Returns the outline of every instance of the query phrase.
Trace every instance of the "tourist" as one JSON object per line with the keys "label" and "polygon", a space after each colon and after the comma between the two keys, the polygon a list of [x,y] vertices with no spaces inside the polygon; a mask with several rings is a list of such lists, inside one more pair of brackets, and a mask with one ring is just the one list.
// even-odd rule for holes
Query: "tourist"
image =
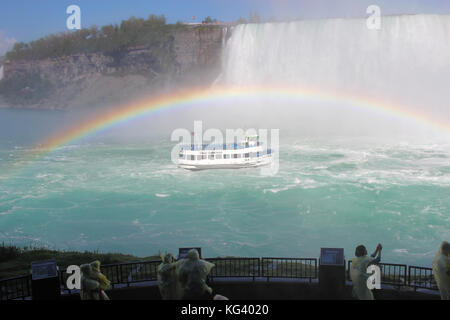
{"label": "tourist", "polygon": [[104,290],[108,290],[110,287],[110,282],[100,271],[100,261],[95,261],[89,264],[84,264],[80,266],[82,274],[81,279],[81,286],[80,295],[82,300],[110,300]]}
{"label": "tourist", "polygon": [[201,299],[210,300],[214,297],[212,289],[206,284],[206,280],[209,273],[214,266],[215,265],[199,258],[199,254],[197,250],[191,249],[187,254],[185,259],[179,261],[179,267],[177,271],[182,291],[182,300],[196,300]]}
{"label": "tourist", "polygon": [[162,263],[158,267],[157,273],[157,277],[158,285],[162,300],[179,300],[181,297],[181,290],[180,283],[177,276],[176,269],[179,264],[175,262],[174,256],[170,253],[163,256],[161,256]]}
{"label": "tourist", "polygon": [[441,295],[441,300],[450,300],[450,243],[444,241],[441,245],[439,250],[434,259],[433,264],[433,274],[437,285]]}
{"label": "tourist", "polygon": [[372,291],[368,288],[367,283],[367,279],[372,275],[367,273],[367,269],[370,264],[377,264],[380,262],[381,258],[382,245],[379,243],[374,253],[369,257],[366,250],[365,246],[361,245],[357,246],[355,252],[356,257],[352,259],[352,265],[351,263],[350,273],[351,279],[353,283],[353,294],[360,300],[375,300]]}

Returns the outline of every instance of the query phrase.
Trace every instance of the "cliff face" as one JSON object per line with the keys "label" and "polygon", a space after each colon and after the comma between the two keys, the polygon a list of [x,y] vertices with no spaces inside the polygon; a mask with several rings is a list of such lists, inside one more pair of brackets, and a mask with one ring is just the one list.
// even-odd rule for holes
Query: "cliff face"
{"label": "cliff face", "polygon": [[195,68],[205,68],[216,67],[220,62],[222,47],[227,36],[227,28],[221,27],[209,27],[207,28],[197,28],[190,30],[180,31],[174,34],[174,48],[177,64],[179,69],[178,71],[182,73],[187,72]]}
{"label": "cliff face", "polygon": [[4,61],[4,77],[1,82],[0,92],[9,107],[65,109],[76,107],[86,107],[99,104],[116,103],[148,91],[165,89],[187,82],[191,84],[209,84],[219,75],[222,48],[227,29],[221,26],[198,26],[184,28],[173,33],[170,41],[157,47],[140,47],[130,48],[117,52],[103,52],[83,54],[37,60]]}

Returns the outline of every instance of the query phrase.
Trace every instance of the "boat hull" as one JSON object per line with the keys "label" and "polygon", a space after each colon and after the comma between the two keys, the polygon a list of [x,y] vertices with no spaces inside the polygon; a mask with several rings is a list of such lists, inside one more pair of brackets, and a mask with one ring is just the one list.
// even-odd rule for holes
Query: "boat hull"
{"label": "boat hull", "polygon": [[270,165],[272,161],[269,157],[265,159],[261,159],[258,161],[253,161],[233,163],[195,163],[197,164],[191,163],[178,163],[178,167],[188,170],[197,171],[201,170],[218,169],[235,169],[250,168],[259,167],[263,166]]}

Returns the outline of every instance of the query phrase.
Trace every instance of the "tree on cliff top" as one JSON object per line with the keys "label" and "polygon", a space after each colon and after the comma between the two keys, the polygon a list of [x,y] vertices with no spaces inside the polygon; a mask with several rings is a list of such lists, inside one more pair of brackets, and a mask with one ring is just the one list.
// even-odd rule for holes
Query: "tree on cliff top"
{"label": "tree on cliff top", "polygon": [[217,19],[213,19],[209,16],[208,16],[201,22],[204,24],[216,23],[217,21]]}
{"label": "tree on cliff top", "polygon": [[247,23],[246,19],[245,19],[241,17],[236,21],[236,24],[246,24]]}
{"label": "tree on cliff top", "polygon": [[249,17],[249,23],[261,23],[261,18],[258,12],[255,10],[254,12],[250,12]]}
{"label": "tree on cliff top", "polygon": [[6,54],[6,58],[11,60],[28,59],[36,59],[51,58],[80,53],[88,53],[102,51],[110,52],[123,50],[128,47],[141,46],[158,46],[170,39],[170,31],[174,28],[180,27],[180,25],[167,25],[165,17],[152,14],[146,19],[131,17],[127,20],[123,20],[120,25],[107,25],[100,28],[94,26],[74,31],[49,35],[29,43],[18,42],[14,45],[13,49]]}

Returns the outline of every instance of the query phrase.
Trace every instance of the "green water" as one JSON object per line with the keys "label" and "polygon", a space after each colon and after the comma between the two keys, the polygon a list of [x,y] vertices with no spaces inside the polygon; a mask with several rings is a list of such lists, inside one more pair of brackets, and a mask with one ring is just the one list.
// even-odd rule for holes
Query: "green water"
{"label": "green water", "polygon": [[36,161],[28,163],[25,144],[5,135],[0,151],[0,242],[65,249],[125,252],[143,256],[163,251],[176,252],[178,247],[201,246],[205,256],[258,256],[317,257],[321,247],[343,247],[348,258],[352,257],[356,245],[365,244],[371,251],[379,241],[384,245],[383,261],[429,266],[441,241],[450,239],[450,146],[442,144],[377,143],[343,138],[329,139],[303,139],[296,137],[282,139],[280,149],[280,169],[277,175],[270,177],[261,176],[259,169],[219,170],[192,172],[177,168],[170,162],[170,153],[173,143],[165,135],[147,142],[127,143],[85,142],[64,147]]}

